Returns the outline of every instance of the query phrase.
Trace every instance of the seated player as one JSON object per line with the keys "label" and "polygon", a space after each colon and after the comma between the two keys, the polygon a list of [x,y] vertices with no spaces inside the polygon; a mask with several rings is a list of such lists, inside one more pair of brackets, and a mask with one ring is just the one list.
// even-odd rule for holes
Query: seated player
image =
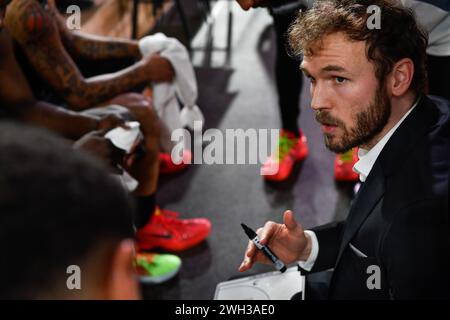
{"label": "seated player", "polygon": [[[3,19],[6,7],[10,1],[0,0],[0,114],[15,119],[47,128],[58,133],[71,140],[78,140],[76,145],[97,155],[109,162],[116,153],[108,140],[104,139],[102,133],[122,123],[124,114],[117,116],[106,113],[99,117],[67,110],[45,102],[37,101],[33,95],[32,91],[17,62],[13,51],[12,40],[7,28],[3,28]],[[139,188],[135,192],[140,210],[136,222],[138,230],[140,248],[149,249],[160,247],[170,250],[182,250],[192,247],[206,238],[210,229],[210,223],[205,219],[193,219],[181,220],[173,217],[173,213],[156,207],[154,203],[154,195],[156,191],[158,174],[158,138],[157,121],[150,107],[150,101],[141,95],[135,94],[130,94],[117,97],[115,102],[126,106],[126,116],[136,118],[140,122],[144,135],[146,155],[127,168],[139,182]],[[170,237],[160,237],[161,233]]]}
{"label": "seated player", "polygon": [[[79,111],[91,108],[96,105],[102,104],[121,94],[137,90],[142,88],[150,83],[171,81],[174,76],[174,71],[170,62],[157,54],[149,56],[142,56],[139,48],[138,41],[93,36],[69,29],[64,18],[59,14],[54,0],[12,0],[6,14],[6,23],[12,35],[34,71],[64,102],[72,110]],[[137,61],[133,64],[114,73],[102,74],[91,77],[84,77],[75,60],[102,62],[112,59]],[[184,164],[177,165],[170,163],[162,163],[163,168],[171,168],[175,171],[185,168]],[[171,158],[161,157],[160,161],[170,161]]]}

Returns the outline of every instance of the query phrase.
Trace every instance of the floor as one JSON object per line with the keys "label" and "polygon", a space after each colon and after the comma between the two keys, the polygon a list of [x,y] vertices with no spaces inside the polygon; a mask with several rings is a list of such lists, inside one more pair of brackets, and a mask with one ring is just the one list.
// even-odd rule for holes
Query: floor
{"label": "floor", "polygon": [[[337,185],[333,178],[333,167],[334,155],[325,148],[319,126],[315,123],[309,105],[308,83],[301,94],[301,104],[302,112],[300,124],[308,139],[310,154],[301,166],[296,167],[296,177],[281,185],[265,183],[259,173],[260,165],[193,165],[183,173],[161,179],[158,195],[159,204],[166,208],[178,211],[186,218],[203,216],[211,220],[213,228],[208,240],[194,248],[179,254],[184,264],[177,277],[163,284],[143,287],[143,294],[145,299],[213,299],[216,285],[220,282],[239,275],[237,271],[248,241],[239,224],[243,222],[256,229],[268,220],[281,222],[283,210],[292,209],[297,219],[306,228],[345,218],[349,204],[352,185]],[[263,9],[245,12],[232,3],[233,16],[232,45],[231,56],[221,49],[226,46],[227,20],[227,2],[219,2],[213,10],[215,21],[213,34],[215,51],[195,51],[193,57],[199,84],[199,105],[205,113],[207,128],[216,128],[222,131],[232,128],[272,129],[280,125],[273,77],[274,45],[274,35],[269,14]],[[208,32],[203,25],[191,45],[195,48],[204,46],[208,38]],[[252,271],[257,272],[272,271],[272,267],[258,266]]]}

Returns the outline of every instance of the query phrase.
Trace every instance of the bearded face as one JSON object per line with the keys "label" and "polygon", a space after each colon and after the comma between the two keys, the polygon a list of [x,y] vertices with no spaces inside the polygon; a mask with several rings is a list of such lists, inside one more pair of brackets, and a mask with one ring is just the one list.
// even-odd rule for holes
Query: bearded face
{"label": "bearded face", "polygon": [[358,112],[353,115],[353,119],[354,125],[350,128],[341,120],[333,116],[327,111],[316,110],[315,115],[316,120],[323,125],[330,126],[335,126],[341,129],[343,133],[340,137],[336,137],[332,132],[324,132],[325,143],[328,149],[337,153],[343,153],[357,146],[366,144],[373,140],[381,131],[387,123],[391,113],[391,105],[384,86],[379,85],[376,91],[374,99],[368,103],[357,107]]}
{"label": "bearded face", "polygon": [[321,45],[313,54],[305,55],[300,68],[310,80],[311,106],[315,113],[316,120],[320,123],[326,146],[334,152],[341,153],[357,146],[369,148],[377,142],[378,136],[386,126],[391,116],[391,100],[387,89],[386,80],[377,78],[375,66],[367,57],[365,41],[350,41],[345,34],[338,32],[326,36],[321,40]]}

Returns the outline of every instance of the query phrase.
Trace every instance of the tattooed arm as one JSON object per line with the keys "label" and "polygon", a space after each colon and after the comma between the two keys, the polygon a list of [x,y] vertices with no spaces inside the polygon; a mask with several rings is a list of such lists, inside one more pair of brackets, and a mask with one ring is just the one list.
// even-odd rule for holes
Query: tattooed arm
{"label": "tattooed arm", "polygon": [[96,36],[87,34],[77,31],[66,30],[60,33],[65,46],[72,56],[96,60],[122,58],[131,58],[138,62],[142,57],[138,46],[138,42],[130,40]]}
{"label": "tattooed arm", "polygon": [[12,39],[6,29],[0,30],[0,107],[4,108],[5,113],[12,118],[31,124],[43,127],[56,132],[69,139],[77,139],[92,130],[96,130],[106,120],[80,114],[43,102],[36,101],[31,89],[15,58],[12,43]]}
{"label": "tattooed arm", "polygon": [[63,97],[74,110],[81,110],[86,109],[110,99],[122,93],[130,91],[137,86],[152,81],[167,81],[173,77],[173,69],[167,60],[157,55],[144,58],[130,67],[118,72],[85,79],[74,62],[63,46],[56,24],[50,15],[34,0],[15,0],[8,8],[6,15],[6,24],[16,40],[20,44],[29,60],[41,77],[46,80],[53,89]]}
{"label": "tattooed arm", "polygon": [[53,18],[57,25],[61,39],[65,47],[70,54],[75,57],[80,57],[95,60],[118,58],[130,58],[135,60],[139,60],[142,58],[137,41],[133,40],[96,36],[73,30],[69,30],[66,23],[66,19],[59,12],[53,0],[48,0],[49,13]]}

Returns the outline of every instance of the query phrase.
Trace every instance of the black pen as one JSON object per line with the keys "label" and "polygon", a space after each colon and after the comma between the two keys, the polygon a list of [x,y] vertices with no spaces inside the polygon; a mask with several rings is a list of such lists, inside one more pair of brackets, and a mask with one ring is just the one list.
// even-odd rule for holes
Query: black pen
{"label": "black pen", "polygon": [[272,262],[275,264],[276,269],[283,273],[284,272],[286,271],[286,267],[284,263],[272,252],[268,246],[261,244],[259,238],[256,233],[256,232],[244,224],[240,223],[245,232],[249,238],[255,245],[258,249],[262,251],[265,256]]}

